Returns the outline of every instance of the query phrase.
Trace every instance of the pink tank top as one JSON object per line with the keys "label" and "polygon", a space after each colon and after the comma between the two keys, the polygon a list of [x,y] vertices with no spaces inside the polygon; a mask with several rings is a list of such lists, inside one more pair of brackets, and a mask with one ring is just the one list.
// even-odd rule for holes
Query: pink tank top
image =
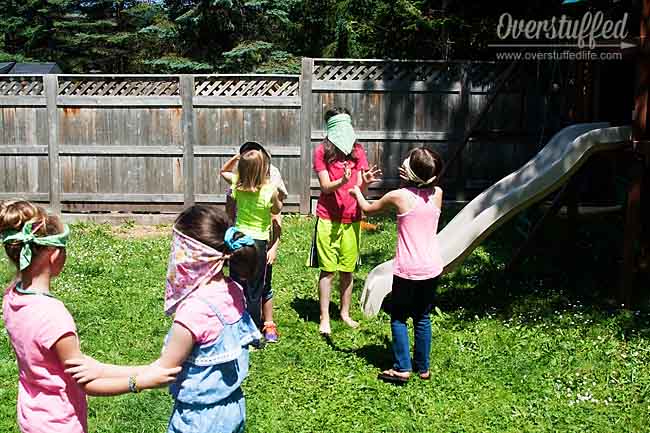
{"label": "pink tank top", "polygon": [[440,210],[435,204],[430,190],[419,190],[415,188],[403,188],[416,198],[416,206],[408,212],[397,215],[397,241],[396,254],[394,262],[394,275],[408,280],[422,280],[436,277],[442,273],[443,265],[437,238],[437,232]]}

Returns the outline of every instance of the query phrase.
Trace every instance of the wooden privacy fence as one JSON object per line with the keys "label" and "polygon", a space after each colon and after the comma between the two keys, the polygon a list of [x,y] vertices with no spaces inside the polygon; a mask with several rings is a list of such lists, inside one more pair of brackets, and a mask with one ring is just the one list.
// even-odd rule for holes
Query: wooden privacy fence
{"label": "wooden privacy fence", "polygon": [[[178,212],[183,206],[196,202],[224,203],[227,185],[219,179],[218,170],[245,140],[259,141],[270,149],[274,164],[281,170],[289,191],[288,210],[309,213],[319,190],[311,168],[313,146],[324,138],[323,115],[328,106],[341,105],[351,110],[357,135],[366,148],[371,164],[377,164],[384,170],[384,181],[374,187],[378,192],[397,185],[397,169],[408,148],[425,143],[434,146],[445,156],[481,111],[497,77],[506,65],[490,63],[332,59],[304,59],[301,75],[78,75],[0,76],[0,199],[20,197],[48,204],[53,211],[165,213]],[[521,164],[535,147],[522,139],[529,127],[526,112],[531,103],[521,80],[512,79],[504,88],[482,122],[484,131],[501,132],[497,138],[488,135],[469,142],[456,167],[448,170],[447,184],[457,186],[458,197],[485,186]]]}

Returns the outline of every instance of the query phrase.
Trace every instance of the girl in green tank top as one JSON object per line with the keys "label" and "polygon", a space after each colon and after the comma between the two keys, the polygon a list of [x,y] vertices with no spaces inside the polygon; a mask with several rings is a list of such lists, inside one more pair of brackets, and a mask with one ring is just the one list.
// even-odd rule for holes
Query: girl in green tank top
{"label": "girl in green tank top", "polygon": [[[272,216],[280,213],[283,204],[280,198],[280,192],[277,186],[271,183],[269,175],[270,160],[259,150],[250,150],[234,157],[225,164],[221,171],[222,177],[231,183],[232,197],[236,203],[237,213],[235,227],[255,240],[256,247],[258,251],[258,274],[247,280],[242,280],[235,274],[230,276],[244,287],[249,313],[257,325],[263,332],[268,342],[275,342],[277,338],[277,330],[274,322],[265,317],[266,322],[262,322],[262,303],[267,311],[272,304],[272,294],[271,283],[272,269],[271,264],[276,256],[279,239],[279,232],[274,223],[272,231]],[[237,174],[233,172],[237,163]]]}

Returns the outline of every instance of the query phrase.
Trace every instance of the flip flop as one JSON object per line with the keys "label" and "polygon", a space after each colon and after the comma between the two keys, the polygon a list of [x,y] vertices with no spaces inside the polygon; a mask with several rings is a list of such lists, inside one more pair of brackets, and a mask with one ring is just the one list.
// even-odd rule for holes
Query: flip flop
{"label": "flip flop", "polygon": [[429,380],[431,379],[431,375],[430,371],[426,371],[428,372],[422,372],[418,373],[420,379],[425,380]]}
{"label": "flip flop", "polygon": [[385,382],[390,383],[397,385],[404,385],[409,381],[409,377],[405,377],[397,374],[393,369],[382,372],[378,375],[378,379],[379,379]]}

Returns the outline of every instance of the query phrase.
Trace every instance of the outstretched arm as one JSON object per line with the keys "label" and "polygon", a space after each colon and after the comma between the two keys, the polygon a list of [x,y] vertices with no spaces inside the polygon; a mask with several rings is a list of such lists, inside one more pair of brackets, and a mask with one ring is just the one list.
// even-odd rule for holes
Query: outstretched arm
{"label": "outstretched arm", "polygon": [[193,344],[193,338],[190,332],[182,326],[174,324],[169,343],[160,359],[150,365],[130,366],[121,366],[101,363],[81,353],[77,337],[73,334],[69,334],[61,338],[55,345],[55,350],[60,360],[68,368],[64,371],[72,376],[88,395],[109,396],[122,394],[130,392],[129,381],[134,380],[137,390],[156,388],[172,383],[181,369],[180,365],[191,351]]}
{"label": "outstretched arm", "polygon": [[397,207],[396,201],[397,199],[396,191],[391,191],[372,203],[369,203],[366,199],[358,186],[355,186],[349,193],[355,197],[360,208],[367,214],[371,214],[380,212],[389,208],[393,208]]}
{"label": "outstretched arm", "polygon": [[221,177],[229,184],[231,184],[234,176],[235,169],[240,158],[240,154],[236,154],[225,163],[220,172]]}

